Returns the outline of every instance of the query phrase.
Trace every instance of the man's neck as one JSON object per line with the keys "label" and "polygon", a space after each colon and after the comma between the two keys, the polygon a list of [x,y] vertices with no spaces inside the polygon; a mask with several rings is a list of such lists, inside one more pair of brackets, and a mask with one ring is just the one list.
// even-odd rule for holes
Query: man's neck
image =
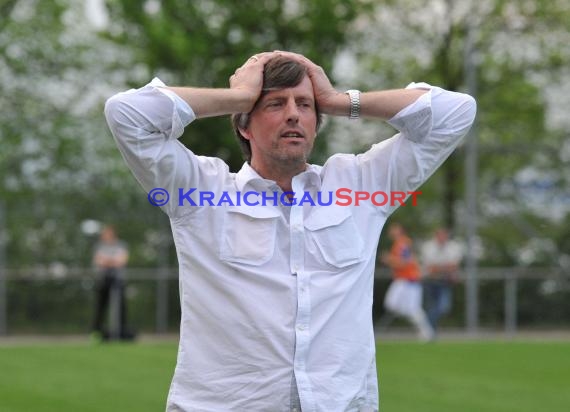
{"label": "man's neck", "polygon": [[274,163],[269,167],[257,163],[252,160],[250,165],[262,178],[272,180],[285,192],[292,192],[292,178],[306,170],[308,165],[306,163],[298,164],[291,164],[290,162],[286,164]]}

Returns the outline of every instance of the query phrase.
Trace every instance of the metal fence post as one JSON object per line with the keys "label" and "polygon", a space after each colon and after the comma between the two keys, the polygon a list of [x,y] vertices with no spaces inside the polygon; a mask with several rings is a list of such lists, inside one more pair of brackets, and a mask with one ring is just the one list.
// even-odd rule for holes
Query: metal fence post
{"label": "metal fence post", "polygon": [[7,240],[5,222],[4,211],[5,209],[2,200],[0,200],[0,336],[5,336],[7,333],[7,300],[6,281],[5,245]]}
{"label": "metal fence post", "polygon": [[109,338],[112,340],[120,339],[121,330],[121,310],[122,312],[121,303],[121,288],[122,286],[120,282],[123,281],[119,278],[124,274],[118,273],[116,277],[113,280],[111,285],[109,301]]}
{"label": "metal fence post", "polygon": [[158,275],[156,280],[157,284],[156,295],[157,302],[156,303],[156,333],[166,333],[168,328],[168,269],[164,267],[160,267],[158,273]]}
{"label": "metal fence post", "polygon": [[[476,333],[478,328],[479,307],[478,304],[478,282],[476,249],[477,231],[477,167],[478,159],[476,126],[474,124],[466,140],[465,175],[465,199],[467,211],[466,222],[467,250],[465,270],[466,274],[465,292],[466,294],[466,328],[469,333]],[[469,93],[474,97],[476,96],[477,84],[476,65],[474,57],[475,51],[475,40],[474,38],[475,30],[473,21],[469,21],[466,43],[465,62],[466,83]]]}
{"label": "metal fence post", "polygon": [[508,272],[505,276],[505,289],[504,304],[505,326],[505,332],[509,335],[514,335],[517,330],[517,294],[518,284],[517,274],[512,272]]}
{"label": "metal fence post", "polygon": [[161,236],[158,275],[156,279],[157,284],[156,293],[156,333],[166,333],[168,329],[168,317],[169,295],[169,291],[168,276],[169,272],[168,263],[168,256],[169,238],[167,234],[162,233]]}

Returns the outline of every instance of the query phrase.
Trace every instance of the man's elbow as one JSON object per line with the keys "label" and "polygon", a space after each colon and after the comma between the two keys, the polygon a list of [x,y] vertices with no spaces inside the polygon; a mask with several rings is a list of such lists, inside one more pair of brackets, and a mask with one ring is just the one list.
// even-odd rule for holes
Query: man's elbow
{"label": "man's elbow", "polygon": [[461,101],[455,109],[452,122],[450,122],[449,127],[450,134],[461,138],[467,134],[473,125],[475,121],[477,109],[477,105],[476,101],[472,96],[465,94],[461,94]]}
{"label": "man's elbow", "polygon": [[121,94],[117,94],[107,99],[104,108],[104,114],[107,122],[112,131],[115,129],[117,125],[123,123],[125,119],[125,113],[126,104],[121,98]]}
{"label": "man's elbow", "polygon": [[477,103],[474,97],[470,96],[471,95],[466,95],[466,104],[467,108],[466,110],[469,123],[471,126],[474,122],[476,117],[477,109]]}
{"label": "man's elbow", "polygon": [[472,96],[465,94],[464,102],[461,107],[461,111],[462,113],[461,117],[463,126],[463,132],[466,134],[473,125],[475,121],[477,110],[477,105],[476,101]]}

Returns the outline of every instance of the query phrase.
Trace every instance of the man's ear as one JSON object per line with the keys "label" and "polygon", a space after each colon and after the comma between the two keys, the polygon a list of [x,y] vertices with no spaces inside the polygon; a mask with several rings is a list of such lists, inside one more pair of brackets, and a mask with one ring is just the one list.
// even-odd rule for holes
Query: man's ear
{"label": "man's ear", "polygon": [[238,129],[240,133],[245,139],[250,140],[251,140],[251,134],[249,130],[249,129],[238,128]]}

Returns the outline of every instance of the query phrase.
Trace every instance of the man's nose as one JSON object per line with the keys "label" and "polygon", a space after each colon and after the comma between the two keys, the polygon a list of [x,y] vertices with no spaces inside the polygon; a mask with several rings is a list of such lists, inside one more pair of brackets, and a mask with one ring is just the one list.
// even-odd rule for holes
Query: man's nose
{"label": "man's nose", "polygon": [[299,109],[296,103],[293,99],[291,99],[287,101],[286,111],[287,121],[290,122],[298,122],[299,118]]}

